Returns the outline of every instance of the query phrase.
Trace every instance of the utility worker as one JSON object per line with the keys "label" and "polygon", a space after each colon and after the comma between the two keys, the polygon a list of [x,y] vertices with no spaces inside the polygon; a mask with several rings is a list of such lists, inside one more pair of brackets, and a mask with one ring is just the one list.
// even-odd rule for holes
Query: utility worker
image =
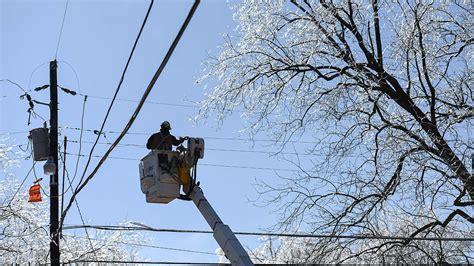
{"label": "utility worker", "polygon": [[[161,125],[160,132],[154,134],[150,136],[147,142],[146,147],[151,150],[158,149],[156,150],[161,150],[172,151],[172,145],[177,146],[184,142],[186,138],[180,137],[178,139],[174,136],[170,134],[171,126],[168,121],[164,121]],[[168,156],[165,154],[159,154],[158,156],[160,167],[165,170],[169,170],[169,165]]]}

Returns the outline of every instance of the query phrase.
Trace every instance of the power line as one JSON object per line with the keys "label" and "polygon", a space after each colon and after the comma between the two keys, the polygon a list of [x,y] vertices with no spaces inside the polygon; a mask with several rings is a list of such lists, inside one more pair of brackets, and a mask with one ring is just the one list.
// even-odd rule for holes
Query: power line
{"label": "power line", "polygon": [[[194,105],[178,104],[168,103],[152,101],[145,101],[145,103],[150,104],[161,105],[178,107],[193,108],[199,108],[199,106]],[[87,96],[91,98],[108,100],[113,98],[108,97],[98,96],[86,94],[80,94],[78,95]],[[137,100],[133,100],[121,98],[116,98],[116,101],[131,102],[135,103],[139,103],[141,101]]]}
{"label": "power line", "polygon": [[220,265],[220,264],[213,262],[204,263],[190,262],[179,262],[159,261],[131,261],[111,260],[72,260],[67,262],[62,262],[60,263],[66,264],[87,263],[105,263],[126,264],[158,264],[185,265]]}
{"label": "power line", "polygon": [[[145,103],[150,104],[160,105],[178,107],[191,108],[198,109],[199,107],[200,106],[194,105],[185,104],[169,103],[163,102],[149,101],[145,101]],[[88,94],[81,93],[77,93],[77,95],[84,96],[86,96],[90,98],[95,99],[109,100],[113,99],[112,97],[108,97],[92,95]],[[134,100],[122,98],[116,98],[115,101],[138,103],[141,102],[138,100]],[[64,61],[59,61],[57,62],[62,62],[68,64],[68,65],[70,64]],[[73,70],[76,76],[77,76],[77,73]],[[0,81],[4,81],[2,80],[0,80]],[[3,96],[6,97],[8,96]]]}
{"label": "power line", "polygon": [[[67,171],[65,161],[63,157],[62,158],[61,153],[58,154],[60,154],[60,158],[63,163],[64,171],[66,174],[67,179],[69,183],[69,187],[67,191],[63,191],[62,195],[62,199],[64,200],[65,193],[70,189],[72,188],[72,182],[69,176],[69,172]],[[86,232],[87,239],[90,245],[96,259],[98,259],[96,250],[95,250],[93,245],[88,231],[87,228],[84,228],[85,234]],[[77,198],[74,199],[77,209],[82,223],[85,227],[85,223],[82,212],[79,205]],[[61,207],[61,212],[63,211],[64,205],[63,201]],[[67,154],[66,149],[65,149],[64,153]],[[64,179],[63,177],[63,181],[64,183]]]}
{"label": "power line", "polygon": [[[83,129],[85,113],[85,109],[87,98],[87,96],[84,96],[84,99],[82,108],[81,123],[81,127],[79,141],[79,149],[78,153],[81,154],[82,146]],[[78,166],[80,158],[80,156],[78,156],[76,162],[74,173],[71,183],[74,182],[75,179],[77,175]]]}
{"label": "power line", "polygon": [[[262,139],[242,138],[220,137],[204,136],[201,138],[210,139],[221,140],[238,141],[259,142],[270,142],[277,143],[281,142],[290,143],[313,144],[317,144],[319,142],[313,141],[308,141],[292,140],[282,141],[267,139]],[[128,132],[125,134],[130,135],[140,135],[149,136],[154,133],[144,132]],[[80,130],[80,128],[76,127],[64,126],[60,128],[74,130]],[[105,133],[118,134],[122,133],[123,132],[115,131],[102,131]],[[91,132],[95,133],[96,135],[98,130],[90,129],[84,129],[84,131]]]}
{"label": "power line", "polygon": [[14,85],[24,92],[25,94],[26,92],[26,90],[17,83],[12,81],[9,79],[0,79],[0,82],[8,82]]}
{"label": "power line", "polygon": [[[259,170],[278,171],[297,172],[300,171],[296,169],[280,168],[258,167],[251,166],[237,165],[214,164],[212,164],[200,163],[199,166],[218,167],[228,168],[245,169]],[[126,157],[112,156],[108,156],[108,158],[113,159],[120,160],[133,161],[137,162],[141,160],[142,159],[136,158]],[[73,153],[69,153],[67,152],[66,154],[74,156],[86,157],[88,155]],[[91,156],[94,158],[101,158],[104,156],[96,155]]]}
{"label": "power line", "polygon": [[[197,105],[185,104],[171,103],[152,101],[145,101],[146,104],[162,105],[167,106],[180,107],[197,109],[201,108]],[[114,99],[111,97],[100,96],[94,95],[81,93],[77,93],[77,95],[84,96],[94,99],[109,100]],[[117,98],[114,100],[124,102],[138,103],[141,101],[137,100],[134,100],[122,98]],[[59,61],[57,62],[62,62],[67,64],[70,65],[70,64],[64,61]],[[234,110],[234,111],[239,112],[244,112],[239,110]],[[76,76],[77,76],[77,73],[73,70]],[[80,92],[80,87],[79,90]]]}
{"label": "power line", "polygon": [[[183,104],[177,104],[161,102],[151,101],[145,101],[145,103],[150,104],[161,105],[177,107],[182,107],[189,108],[198,109],[201,107],[197,105]],[[97,99],[102,99],[107,100],[112,98],[102,96],[88,95],[86,96]],[[118,101],[129,102],[135,102],[137,103],[141,101],[128,99],[120,98],[122,99],[117,98],[116,100]],[[235,110],[235,109],[231,111],[233,111],[239,113],[244,113],[244,111],[242,110]],[[85,95],[86,94],[79,94],[81,95]]]}
{"label": "power line", "polygon": [[[474,238],[468,238],[448,237],[444,238],[432,237],[411,237],[374,235],[338,235],[316,234],[276,233],[254,232],[234,232],[235,235],[254,236],[268,236],[283,237],[306,238],[325,238],[348,239],[368,239],[387,240],[432,241],[448,241],[469,242],[473,242]],[[213,231],[205,230],[174,229],[153,228],[148,226],[114,226],[92,225],[86,225],[87,228],[91,228],[99,230],[122,231],[147,231],[169,233],[188,233],[209,234],[213,234]],[[71,225],[69,226],[64,226],[63,229],[66,230],[78,229],[84,227],[81,225]]]}
{"label": "power line", "polygon": [[10,206],[18,192],[20,191],[27,178],[28,178],[30,174],[33,170],[35,166],[35,162],[33,162],[33,166],[30,169],[27,174],[24,178],[16,191],[13,195],[10,201],[7,206]]}
{"label": "power line", "polygon": [[32,78],[35,72],[43,66],[49,64],[49,61],[42,63],[38,65],[38,66],[34,68],[32,72],[30,73],[28,87],[28,92],[32,91],[31,86],[31,84]]}
{"label": "power line", "polygon": [[[34,158],[32,160],[32,168],[35,179],[35,182],[42,180],[42,178],[38,178],[37,173],[36,175],[36,170],[35,166],[36,160],[35,162]],[[40,188],[43,193],[46,197],[50,197],[43,188],[43,187],[40,186]],[[33,157],[33,153],[33,151],[31,151],[30,157]]]}
{"label": "power line", "polygon": [[18,131],[14,132],[8,132],[0,133],[0,134],[11,135],[20,134],[29,133],[29,131]]}
{"label": "power line", "polygon": [[[206,136],[201,137],[207,139],[220,140],[231,141],[235,141],[258,142],[266,142],[279,143],[283,142],[288,143],[314,144],[318,144],[318,142],[314,141],[286,140],[288,141],[279,141],[268,139],[260,139],[242,138],[220,137]],[[138,135],[149,136],[154,133],[144,132],[127,132],[126,135]],[[82,129],[77,127],[63,126],[59,128],[79,131]],[[28,131],[19,131],[15,132],[6,132],[2,134],[11,134],[9,135],[17,134],[28,133]],[[90,129],[83,129],[86,132],[91,132],[97,135],[98,130]],[[122,132],[114,131],[102,131],[102,133],[119,134]],[[122,144],[125,145],[127,144]]]}
{"label": "power line", "polygon": [[29,104],[29,108],[27,110],[28,114],[29,112],[28,121],[28,125],[30,125],[30,120],[32,115],[34,119],[35,118],[38,117],[41,118],[45,123],[46,121],[42,116],[35,112],[34,108],[34,104],[40,104],[49,105],[35,100],[34,100],[28,92],[32,91],[30,90],[27,91],[17,83],[12,81],[9,79],[0,79],[0,82],[8,82],[14,85],[24,92],[24,94],[20,95],[20,99],[22,99],[26,98]]}
{"label": "power line", "polygon": [[[61,218],[60,227],[63,225],[65,216],[67,212],[71,206],[73,200],[76,196],[87,184],[93,177],[115,147],[121,140],[125,135],[133,124],[135,120],[142,108],[144,103],[170,58],[179,41],[191,19],[200,2],[199,0],[195,0],[195,1],[179,31],[168,51],[154,75],[147,88],[143,94],[140,102],[121,133],[107,151],[94,169],[84,182],[77,187],[72,196]],[[96,141],[97,143],[105,124],[104,122],[98,135]],[[92,157],[92,149],[90,155]],[[154,1],[152,0],[151,5]],[[89,162],[91,158],[89,157]],[[114,97],[115,99],[116,93]]]}
{"label": "power line", "polygon": [[[277,168],[257,167],[249,166],[233,165],[213,164],[200,163],[199,165],[202,166],[220,167],[229,168],[254,169],[252,170],[262,170],[281,171],[285,171],[296,172],[299,170],[293,169]],[[134,161],[140,161],[140,159],[136,158],[125,157],[109,156],[108,157],[108,158],[113,159],[123,160]],[[65,154],[72,155],[81,157],[85,157],[87,156],[83,154],[71,153],[67,153]],[[98,155],[93,155],[92,157],[98,158],[102,158],[102,156]]]}
{"label": "power line", "polygon": [[81,88],[77,72],[76,71],[72,65],[73,64],[71,64],[64,60],[59,60],[58,63],[63,63],[67,65],[72,71],[74,73],[77,84],[77,88],[79,92],[78,95],[80,95],[85,96],[83,95],[82,94]]}
{"label": "power line", "polygon": [[[142,32],[149,16],[151,10],[153,6],[154,0],[151,0],[147,11],[137,36],[134,42],[132,49],[128,58],[126,64],[122,73],[118,84],[111,102],[109,106],[100,128],[99,132],[94,144],[90,150],[88,159],[84,169],[82,175],[75,192],[73,193],[72,198],[68,205],[65,211],[67,212],[68,208],[69,208],[73,198],[75,198],[75,194],[80,190],[80,186],[86,174],[89,165],[91,160],[91,157],[99,139],[104,127],[110,113],[116,97],[117,97],[119,91],[124,80],[125,75],[139,40]],[[62,216],[61,221],[65,220]],[[85,183],[87,183],[87,179],[86,181]]]}
{"label": "power line", "polygon": [[[306,156],[310,156],[314,154],[310,153],[287,152],[274,151],[254,150],[234,149],[212,148],[206,148],[206,151],[228,152],[237,153],[250,153],[265,154],[270,155],[270,156],[279,154],[282,155],[291,155]],[[118,144],[117,147],[130,147],[139,148],[143,149],[145,145],[140,144],[126,143],[121,143],[123,144]],[[91,141],[69,140],[68,138],[68,142],[78,144],[90,144],[95,143]],[[10,146],[11,147],[20,147],[25,145],[27,144],[15,144]],[[110,143],[102,142],[98,142],[99,145],[110,145]],[[75,155],[81,154],[80,151]],[[129,158],[132,159],[134,158]]]}
{"label": "power line", "polygon": [[279,171],[296,172],[300,171],[295,169],[276,168],[258,167],[248,166],[230,165],[213,164],[209,164],[201,163],[198,165],[203,166],[219,167],[228,168],[238,168],[245,169],[260,170]]}
{"label": "power line", "polygon": [[[292,155],[307,156],[312,155],[314,154],[308,153],[287,152],[271,151],[253,150],[233,149],[211,148],[206,148],[207,151],[231,152],[244,153],[255,153],[271,155],[281,154],[284,155]],[[123,144],[119,144],[116,146],[126,147],[130,147],[143,148],[146,146],[141,144],[125,143],[121,143]],[[110,143],[100,142],[97,144],[102,145],[110,145]],[[82,141],[82,143],[92,144],[94,142],[88,141]],[[67,140],[70,142],[75,143],[79,143],[79,141],[75,140]]]}
{"label": "power line", "polygon": [[[109,241],[114,243],[127,245],[141,247],[151,248],[167,250],[183,252],[201,254],[212,255],[216,256],[218,254],[210,252],[186,249],[169,247],[153,245],[137,243],[126,242],[124,241],[110,240],[104,239],[90,238],[91,240],[109,242]],[[79,237],[85,239],[84,237],[81,237],[73,235],[66,235],[75,238]]]}
{"label": "power line", "polygon": [[68,5],[69,0],[67,0],[66,3],[64,12],[61,25],[60,32],[59,36],[55,53],[55,57],[54,57],[56,60],[58,52],[61,39],[64,25],[66,15],[67,11]]}

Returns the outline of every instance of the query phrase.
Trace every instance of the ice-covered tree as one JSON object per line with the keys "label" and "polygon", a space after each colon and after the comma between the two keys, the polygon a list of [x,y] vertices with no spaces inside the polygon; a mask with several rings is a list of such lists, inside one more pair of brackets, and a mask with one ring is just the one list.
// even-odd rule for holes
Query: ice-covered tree
{"label": "ice-covered tree", "polygon": [[[18,162],[13,159],[16,155],[13,148],[4,144],[4,139],[0,139],[0,264],[49,263],[49,205],[47,187],[43,192],[43,202],[28,203],[28,185],[20,184],[13,173],[14,168]],[[60,249],[62,262],[89,260],[93,261],[100,260],[131,261],[140,259],[137,248],[132,244],[141,244],[148,243],[147,238],[140,234],[120,231],[108,232],[93,232],[89,231],[88,235],[80,232],[69,233],[64,231],[61,239]]]}
{"label": "ice-covered tree", "polygon": [[[422,240],[406,241],[402,239],[395,239],[387,240],[374,238],[370,239],[351,239],[322,237],[313,238],[278,237],[262,239],[263,244],[254,250],[251,254],[255,263],[272,263],[276,264],[289,263],[313,263],[324,264],[337,263],[394,264],[398,263],[409,264],[468,263],[472,262],[474,251],[474,247],[470,241],[434,241]],[[416,225],[412,224],[410,215],[402,213],[376,231],[384,236],[404,235],[415,229]],[[463,238],[465,234],[457,230],[455,224],[451,224],[445,228],[438,227],[431,234],[434,238],[447,239]]]}
{"label": "ice-covered tree", "polygon": [[[203,81],[209,80],[212,87],[200,110],[201,118],[215,113],[221,123],[237,109],[244,111],[242,115],[251,134],[266,132],[285,147],[288,141],[310,136],[316,144],[297,151],[312,154],[310,161],[300,157],[289,158],[301,170],[299,174],[282,178],[283,183],[261,183],[260,190],[267,200],[281,211],[280,229],[302,228],[310,232],[337,234],[381,234],[381,224],[392,225],[396,220],[390,218],[401,213],[410,214],[404,236],[433,236],[451,224],[453,230],[473,237],[474,174],[472,169],[474,100],[473,84],[474,24],[471,1],[337,1],[325,0],[279,1],[247,0],[235,7],[236,30],[226,37],[220,55],[209,60]],[[393,249],[397,244],[389,243],[380,247],[380,253]],[[354,248],[348,248],[347,258],[357,253]],[[353,247],[361,247],[360,241],[351,241]]]}

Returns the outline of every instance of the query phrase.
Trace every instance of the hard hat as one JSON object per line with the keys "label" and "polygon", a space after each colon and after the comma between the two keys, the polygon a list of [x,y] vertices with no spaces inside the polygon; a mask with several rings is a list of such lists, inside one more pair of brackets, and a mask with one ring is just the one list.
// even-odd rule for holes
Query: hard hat
{"label": "hard hat", "polygon": [[170,123],[168,121],[164,121],[163,123],[162,121],[161,127],[162,127],[166,128],[171,129]]}

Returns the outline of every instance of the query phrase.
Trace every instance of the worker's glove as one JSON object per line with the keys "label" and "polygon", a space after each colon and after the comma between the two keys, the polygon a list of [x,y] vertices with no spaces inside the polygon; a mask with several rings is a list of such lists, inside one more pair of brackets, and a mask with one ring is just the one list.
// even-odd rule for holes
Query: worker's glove
{"label": "worker's glove", "polygon": [[182,141],[189,139],[189,137],[188,136],[182,137],[180,135],[179,140]]}

